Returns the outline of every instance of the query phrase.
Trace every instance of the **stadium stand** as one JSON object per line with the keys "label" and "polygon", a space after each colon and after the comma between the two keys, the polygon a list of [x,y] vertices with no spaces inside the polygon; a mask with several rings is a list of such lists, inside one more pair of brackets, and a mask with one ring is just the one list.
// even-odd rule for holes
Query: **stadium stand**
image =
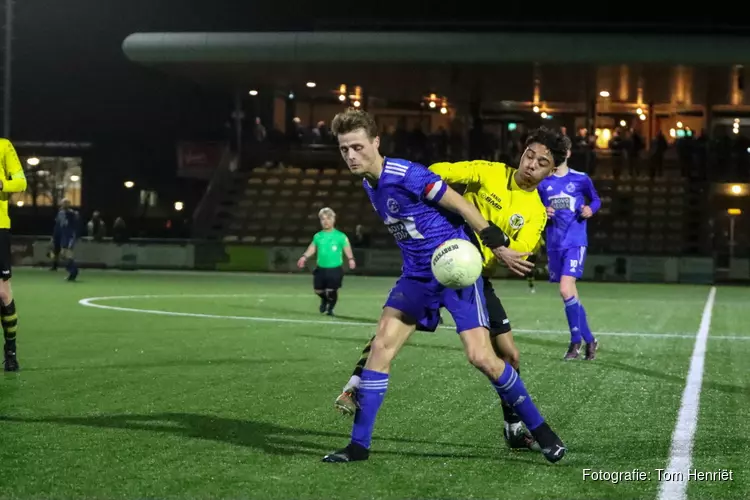
{"label": "stadium stand", "polygon": [[[338,228],[351,235],[358,223],[369,229],[372,247],[388,247],[392,245],[391,237],[376,216],[359,182],[344,168],[337,168],[338,162],[331,162],[330,166],[305,168],[285,166],[264,166],[234,173],[230,187],[217,207],[210,234],[211,239],[265,245],[306,245],[311,237],[319,228],[317,213],[320,208],[329,205],[338,215]],[[710,244],[705,237],[708,198],[702,189],[694,189],[695,184],[679,175],[679,168],[664,168],[674,175],[652,179],[647,176],[632,178],[626,174],[614,179],[612,173],[604,158],[594,179],[604,207],[591,222],[590,253],[620,253],[662,255],[685,255],[710,253]]]}

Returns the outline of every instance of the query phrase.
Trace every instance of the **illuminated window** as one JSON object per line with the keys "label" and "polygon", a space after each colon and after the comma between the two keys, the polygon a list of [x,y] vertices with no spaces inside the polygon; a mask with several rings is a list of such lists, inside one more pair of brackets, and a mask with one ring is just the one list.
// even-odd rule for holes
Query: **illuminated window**
{"label": "illuminated window", "polygon": [[600,149],[609,149],[609,142],[612,136],[612,131],[608,127],[603,129],[596,129],[596,147]]}
{"label": "illuminated window", "polygon": [[14,195],[13,200],[17,206],[58,206],[62,199],[68,199],[75,208],[81,206],[82,187],[81,158],[73,157],[33,157],[26,160],[25,173],[27,180],[27,188],[25,192]]}

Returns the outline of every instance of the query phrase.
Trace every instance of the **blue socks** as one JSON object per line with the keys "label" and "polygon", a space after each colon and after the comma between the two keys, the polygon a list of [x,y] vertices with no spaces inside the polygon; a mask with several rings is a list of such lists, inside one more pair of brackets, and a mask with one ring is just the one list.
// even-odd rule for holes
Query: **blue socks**
{"label": "blue socks", "polygon": [[564,300],[565,311],[570,331],[572,343],[581,343],[582,339],[587,343],[593,342],[594,338],[588,325],[585,310],[576,296]]}
{"label": "blue socks", "polygon": [[505,363],[505,368],[498,380],[492,383],[500,398],[511,406],[529,430],[532,431],[544,423],[544,419],[534,404],[524,385],[520,377],[510,364]]}
{"label": "blue socks", "polygon": [[579,302],[580,309],[580,313],[579,315],[581,334],[584,340],[588,344],[594,342],[594,337],[589,327],[587,320],[586,312],[582,304]]}
{"label": "blue socks", "polygon": [[362,369],[361,380],[357,394],[357,400],[359,407],[355,414],[353,427],[351,441],[369,449],[370,448],[374,426],[377,414],[386,394],[389,378],[388,374],[365,369]]}

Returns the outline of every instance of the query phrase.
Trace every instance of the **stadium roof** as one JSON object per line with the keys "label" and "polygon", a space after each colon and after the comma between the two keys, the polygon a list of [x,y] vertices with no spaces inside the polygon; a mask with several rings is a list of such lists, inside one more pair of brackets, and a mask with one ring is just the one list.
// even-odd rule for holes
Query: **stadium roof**
{"label": "stadium roof", "polygon": [[286,63],[379,62],[400,63],[511,63],[515,62],[616,64],[628,63],[704,64],[713,65],[736,64],[750,61],[750,37],[715,36],[600,34],[507,33],[364,32],[263,32],[259,33],[134,33],[123,41],[123,51],[133,61],[141,63],[252,63],[263,62]]}
{"label": "stadium roof", "polygon": [[[528,101],[533,76],[533,62],[542,64],[542,86],[545,100],[563,102],[581,102],[586,99],[587,80],[594,74],[587,66],[616,66],[621,63],[642,64],[647,83],[654,82],[660,88],[647,91],[657,101],[669,99],[666,64],[707,65],[724,67],[750,60],[750,38],[732,37],[630,35],[618,34],[456,33],[414,32],[331,32],[194,33],[134,33],[123,41],[123,51],[130,60],[205,85],[230,89],[293,91],[307,97],[329,99],[340,85],[363,85],[367,95],[397,101],[413,101],[428,93],[448,96],[452,103],[457,99],[468,100],[474,89],[486,100]],[[305,88],[305,82],[316,82],[316,88]]]}

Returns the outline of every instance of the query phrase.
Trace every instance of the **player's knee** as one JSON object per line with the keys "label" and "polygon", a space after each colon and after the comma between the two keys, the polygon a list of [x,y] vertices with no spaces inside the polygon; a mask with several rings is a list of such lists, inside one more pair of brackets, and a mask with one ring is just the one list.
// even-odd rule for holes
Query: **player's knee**
{"label": "player's knee", "polygon": [[563,300],[567,300],[576,296],[577,294],[577,290],[574,281],[566,280],[560,282],[560,294]]}
{"label": "player's knee", "polygon": [[383,372],[388,372],[392,361],[396,355],[397,347],[396,343],[391,341],[386,337],[376,336],[376,338],[371,341],[371,348],[369,356],[367,360],[366,367],[371,370]]}
{"label": "player's knee", "polygon": [[493,354],[495,353],[486,346],[482,345],[483,346],[469,347],[466,352],[467,358],[470,363],[479,370],[488,376],[492,376],[496,370],[496,365],[499,359]]}
{"label": "player's knee", "polygon": [[0,286],[0,300],[4,304],[9,304],[12,300],[12,295],[10,287],[7,281],[2,283]]}

